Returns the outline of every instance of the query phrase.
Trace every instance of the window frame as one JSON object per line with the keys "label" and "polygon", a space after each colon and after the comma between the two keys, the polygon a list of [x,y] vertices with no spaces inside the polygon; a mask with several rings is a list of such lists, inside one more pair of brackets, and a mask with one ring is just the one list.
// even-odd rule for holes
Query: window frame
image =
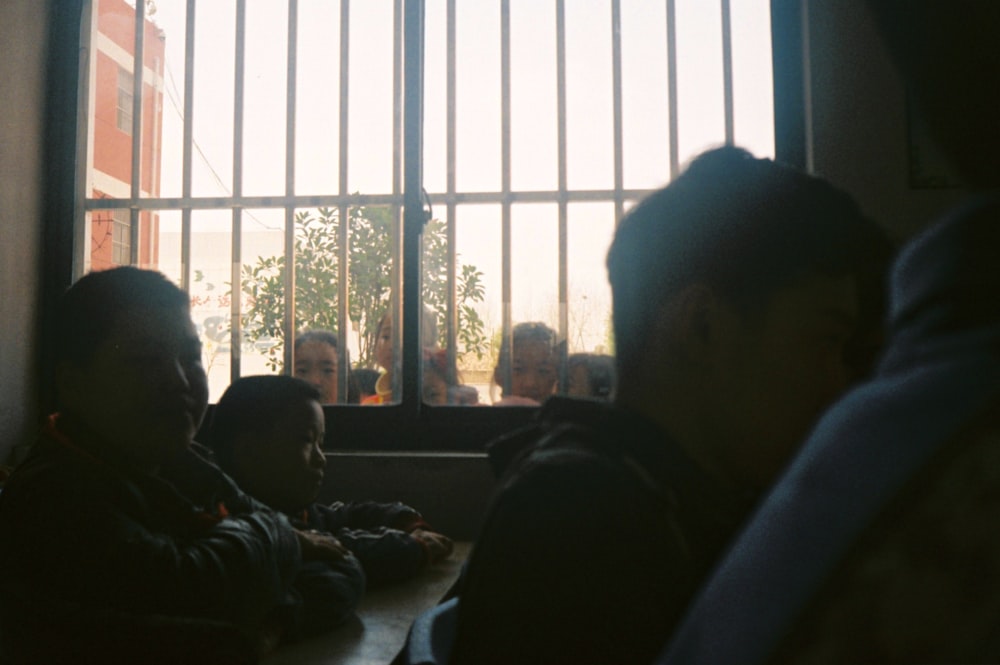
{"label": "window frame", "polygon": [[116,128],[131,137],[133,134],[133,117],[134,95],[134,75],[119,65],[117,71]]}
{"label": "window frame", "polygon": [[[422,403],[419,343],[421,231],[428,218],[422,185],[423,45],[425,14],[423,0],[394,0],[403,7],[403,65],[402,248],[399,297],[393,300],[393,308],[403,321],[401,402],[375,409],[338,406],[324,407],[328,421],[326,449],[382,451],[481,451],[483,444],[495,435],[530,421],[536,409],[520,407],[496,408],[432,407]],[[47,91],[45,156],[48,167],[45,174],[44,243],[40,367],[43,373],[42,403],[54,407],[53,364],[43,350],[51,348],[53,311],[60,294],[71,284],[87,248],[76,246],[77,225],[82,223],[88,194],[77,175],[76,156],[87,151],[86,90],[81,84],[81,73],[87,71],[92,17],[90,0],[71,0],[69,6],[50,0],[49,58]],[[771,0],[772,54],[776,159],[803,168],[809,168],[806,80],[808,46],[801,3],[784,0]],[[140,209],[155,209],[155,201],[145,199],[142,206],[130,205],[133,234],[137,232]],[[443,203],[451,210],[464,198],[459,194]],[[134,83],[141,103],[141,74]],[[286,367],[291,367],[290,351],[286,350]],[[621,203],[616,199],[616,212],[620,217]],[[355,204],[370,203],[363,196]],[[137,23],[144,12],[138,9]]]}

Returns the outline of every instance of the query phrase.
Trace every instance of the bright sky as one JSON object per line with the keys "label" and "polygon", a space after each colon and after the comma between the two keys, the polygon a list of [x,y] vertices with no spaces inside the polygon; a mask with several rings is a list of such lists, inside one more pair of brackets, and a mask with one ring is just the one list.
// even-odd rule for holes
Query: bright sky
{"label": "bright sky", "polygon": [[[512,189],[548,191],[557,187],[555,0],[511,0]],[[568,140],[568,182],[570,189],[609,189],[613,187],[611,0],[566,0]],[[493,0],[457,0],[457,186],[459,191],[497,191],[501,188],[500,2]],[[665,1],[661,0],[621,0],[625,188],[654,188],[666,183],[669,175]],[[350,4],[350,63],[348,192],[391,193],[393,0],[356,0]],[[333,0],[299,0],[296,186],[298,194],[338,192],[340,3]],[[244,195],[282,194],[284,189],[287,1],[248,0],[247,11],[244,167]],[[198,3],[193,121],[196,150],[193,168],[194,196],[228,195],[232,190],[234,30],[236,0],[203,0]],[[720,3],[707,0],[676,0],[677,29],[679,154],[682,163],[724,139]],[[773,156],[773,121],[768,0],[732,0],[736,142],[760,156]],[[570,340],[572,350],[590,350],[604,342],[610,301],[603,261],[615,222],[611,203],[579,203],[569,206]],[[557,324],[557,208],[553,203],[513,206],[513,320],[540,319]],[[161,197],[181,195],[182,122],[186,1],[158,0],[155,20],[166,32],[166,99],[164,107]],[[445,135],[445,0],[427,0],[425,111],[425,187],[431,196],[446,189]],[[465,205],[458,209],[458,249],[460,260],[484,270],[488,297],[482,313],[490,325],[501,324],[500,207],[495,205]],[[195,211],[194,268],[229,276],[228,244],[199,241],[196,233],[229,229],[230,212]],[[283,227],[283,210],[256,210],[245,223],[245,233]],[[257,251],[281,253],[280,231],[247,243]],[[160,223],[166,234],[179,230],[179,215],[166,214]]]}

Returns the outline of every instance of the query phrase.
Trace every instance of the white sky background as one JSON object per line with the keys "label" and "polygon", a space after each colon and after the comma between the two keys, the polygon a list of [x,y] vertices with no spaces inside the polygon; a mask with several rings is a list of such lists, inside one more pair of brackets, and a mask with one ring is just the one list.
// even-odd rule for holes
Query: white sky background
{"label": "white sky background", "polygon": [[[556,65],[555,1],[511,0],[512,184],[513,190],[552,190],[557,188]],[[611,0],[566,0],[567,53],[568,183],[571,189],[613,188]],[[497,0],[457,0],[457,190],[498,192],[501,186],[500,4]],[[622,33],[625,188],[655,188],[669,178],[665,1],[661,0],[622,0]],[[348,192],[387,193],[392,192],[392,0],[351,1]],[[333,0],[299,0],[296,194],[338,192],[340,3]],[[284,193],[286,92],[287,4],[284,0],[248,0],[247,17],[243,194],[279,195]],[[228,195],[233,189],[233,91],[235,0],[201,0],[198,4],[195,54],[193,195]],[[715,0],[676,0],[680,162],[724,141],[720,7]],[[768,0],[732,0],[736,142],[759,156],[773,156],[773,121]],[[603,344],[610,300],[603,260],[615,224],[611,203],[579,203],[569,207],[570,343],[574,351]],[[557,207],[546,204],[513,206],[513,319],[557,322]],[[166,32],[166,99],[164,104],[161,197],[180,196],[184,89],[185,1],[158,0],[154,20]],[[424,184],[431,197],[446,189],[445,0],[426,0]],[[486,273],[488,323],[500,326],[500,207],[495,205],[465,205],[458,208],[459,261],[474,264]],[[199,245],[198,230],[222,231],[230,228],[230,211],[195,211],[194,269],[217,266],[228,281],[229,249],[215,242]],[[282,210],[263,210],[245,218],[244,233],[283,227]],[[167,235],[179,228],[179,215],[165,215],[160,225]],[[267,251],[267,243],[250,240],[246,250]],[[270,233],[275,255],[281,251],[280,233]],[[170,251],[160,251],[163,264],[171,264]],[[444,217],[444,204],[435,207],[435,216]]]}

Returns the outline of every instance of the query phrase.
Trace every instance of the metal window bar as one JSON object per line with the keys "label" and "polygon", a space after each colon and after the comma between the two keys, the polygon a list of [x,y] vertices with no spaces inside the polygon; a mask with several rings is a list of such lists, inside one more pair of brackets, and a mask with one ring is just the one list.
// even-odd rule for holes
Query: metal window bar
{"label": "metal window bar", "polygon": [[[447,0],[446,9],[446,188],[449,195],[453,195],[456,191],[457,119],[457,31],[456,0]],[[457,208],[455,202],[449,202],[446,207],[446,227],[448,252],[448,283],[446,325],[448,384],[457,384],[457,341],[458,327],[457,296]]]}
{"label": "metal window bar", "polygon": [[[393,165],[392,182],[394,196],[400,196],[405,189],[412,187],[417,188],[410,194],[421,202],[422,176],[419,171],[412,175],[408,169],[419,167],[422,151],[418,137],[422,132],[422,120],[414,115],[417,124],[402,124],[410,112],[419,112],[422,107],[422,44],[423,0],[416,6],[404,6],[397,0],[394,4],[393,97]],[[419,390],[414,394],[412,384],[409,389],[403,383],[417,377],[406,377],[415,365],[406,356],[405,334],[410,339],[419,338],[421,316],[407,316],[403,298],[404,270],[411,268],[404,263],[407,241],[404,236],[408,221],[416,219],[410,210],[416,207],[416,201],[406,200],[405,219],[400,219],[403,212],[396,203],[391,207],[393,227],[390,303],[393,323],[393,367],[404,371],[392,371],[392,395],[394,401],[402,398],[416,400],[413,408],[419,410]],[[417,311],[422,311],[420,304],[419,268],[415,273],[417,282],[415,296]],[[416,247],[410,255],[419,261],[420,243],[418,235]],[[407,151],[415,147],[418,151],[413,164],[405,163],[412,158]],[[410,93],[415,95],[416,106],[410,106]],[[407,82],[405,92],[403,85],[404,77]],[[417,349],[420,343],[411,342]]]}
{"label": "metal window bar", "polygon": [[[192,194],[193,124],[195,43],[196,27],[196,0],[187,0],[185,21],[185,65],[182,164],[182,191],[184,199],[190,199]],[[191,269],[191,240],[192,212],[190,205],[182,208],[181,231],[181,287],[186,291],[190,291]]]}
{"label": "metal window bar", "polygon": [[[135,7],[135,21],[133,79],[133,99],[131,173],[131,182],[130,193],[133,200],[141,197],[142,118],[144,67],[145,1],[138,0]],[[140,210],[133,207],[130,211],[130,265],[138,265],[139,253],[139,228]]]}
{"label": "metal window bar", "polygon": [[734,145],[734,116],[733,81],[732,41],[730,0],[720,0],[723,62],[724,113],[725,121],[725,144]]}
{"label": "metal window bar", "polygon": [[613,125],[614,160],[614,203],[615,225],[619,224],[624,212],[624,201],[621,194],[624,187],[623,144],[622,55],[621,30],[621,7],[620,0],[611,0],[612,73]]}
{"label": "metal window bar", "polygon": [[666,0],[666,31],[668,106],[669,174],[672,181],[679,173],[679,146],[678,142],[679,134],[677,91],[676,23],[675,0]]}
{"label": "metal window bar", "polygon": [[[568,171],[567,150],[566,51],[565,0],[556,0],[556,63],[557,85],[557,116],[558,210],[558,260],[559,334],[561,340],[568,340],[568,315],[568,218],[567,175]],[[564,393],[567,389],[567,371],[568,343],[561,346],[561,356],[559,382],[559,390]]]}
{"label": "metal window bar", "polygon": [[[237,0],[236,12],[234,67],[233,156],[233,183],[232,192],[234,197],[241,196],[243,191],[243,150],[245,75],[246,17],[246,0]],[[232,296],[230,306],[230,380],[234,383],[241,375],[242,308],[241,287],[242,247],[242,221],[243,209],[239,207],[232,208],[231,271]]]}
{"label": "metal window bar", "polygon": [[[298,0],[288,0],[287,33],[286,120],[285,155],[285,195],[294,199],[295,189],[295,139],[297,52]],[[294,369],[295,303],[296,266],[295,257],[295,204],[290,202],[285,208],[285,256],[284,291],[285,295],[284,346],[284,374],[292,375]]]}
{"label": "metal window bar", "polygon": [[[339,249],[338,266],[338,347],[342,350],[338,364],[338,401],[347,400],[349,360],[346,353],[347,345],[347,329],[349,316],[348,287],[349,272],[350,210],[347,204],[341,203],[338,207],[339,224],[338,229]],[[341,0],[340,11],[339,127],[338,144],[338,191],[341,197],[347,195],[348,182],[349,80],[349,39],[350,7],[349,0]]]}
{"label": "metal window bar", "polygon": [[[403,60],[407,84],[404,94],[404,186],[403,250],[402,261],[394,261],[394,272],[402,272],[403,291],[402,304],[403,314],[402,411],[415,419],[420,414],[422,370],[420,353],[421,269],[420,255],[423,225],[426,221],[422,188],[423,66],[424,10],[423,0],[406,0]],[[402,262],[402,270],[397,269]]]}
{"label": "metal window bar", "polygon": [[501,49],[501,178],[502,270],[502,346],[501,355],[506,355],[508,361],[502,372],[502,394],[508,395],[511,389],[512,343],[512,281],[511,258],[512,241],[511,216],[511,138],[510,15],[510,7],[509,0],[501,0],[501,27],[500,31]]}

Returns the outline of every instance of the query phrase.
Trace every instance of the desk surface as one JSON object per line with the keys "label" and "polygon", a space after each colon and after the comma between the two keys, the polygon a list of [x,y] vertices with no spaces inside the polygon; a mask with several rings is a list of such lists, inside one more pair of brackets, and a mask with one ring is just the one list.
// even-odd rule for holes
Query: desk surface
{"label": "desk surface", "polygon": [[456,579],[461,566],[469,552],[471,543],[456,543],[455,551],[449,559],[428,568],[416,577],[404,583],[367,592],[357,611],[357,617],[347,624],[328,634],[298,643],[281,647],[261,660],[262,665],[386,665],[395,657],[402,645],[413,619],[421,612],[436,604]]}

